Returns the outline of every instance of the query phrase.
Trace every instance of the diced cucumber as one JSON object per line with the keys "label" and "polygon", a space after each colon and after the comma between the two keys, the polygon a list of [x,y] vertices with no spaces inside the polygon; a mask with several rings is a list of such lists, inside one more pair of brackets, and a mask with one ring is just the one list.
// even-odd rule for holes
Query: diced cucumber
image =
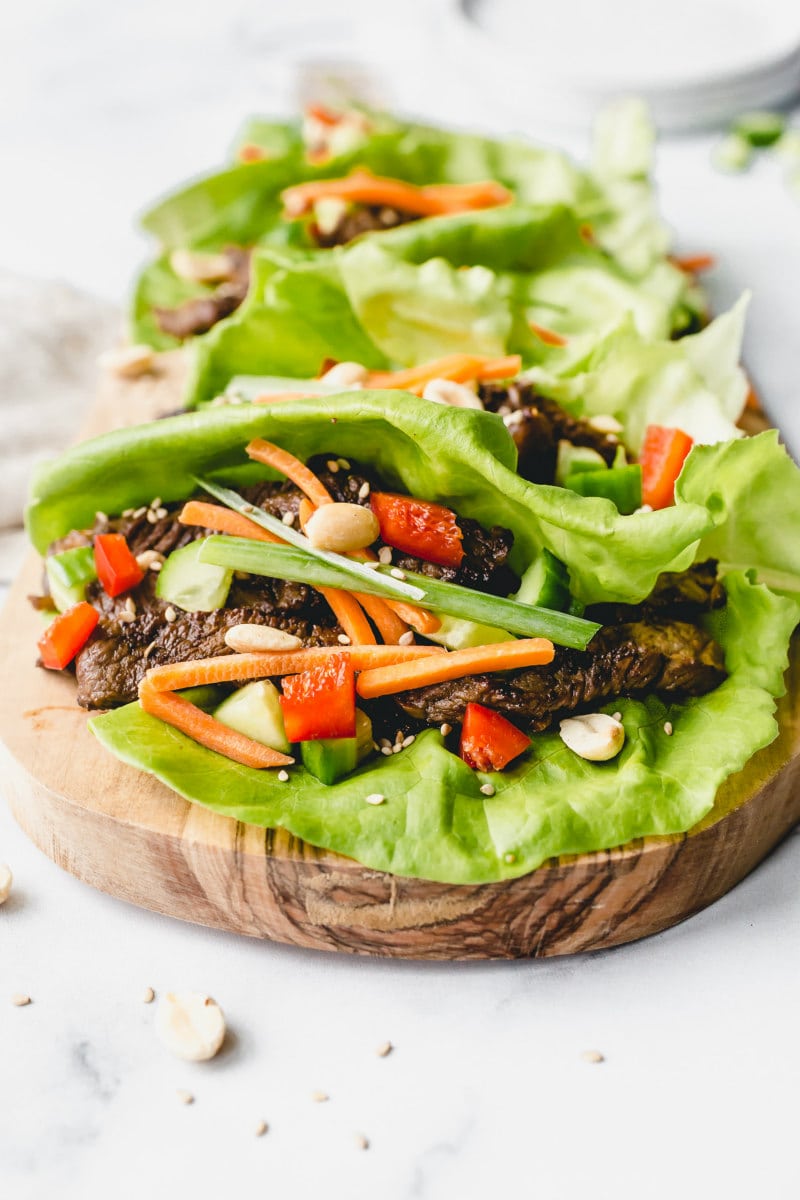
{"label": "diced cucumber", "polygon": [[642,481],[641,466],[637,464],[621,468],[594,472],[580,472],[571,474],[565,482],[565,487],[583,496],[603,497],[611,500],[617,507],[620,513],[626,515],[632,513],[642,505]]}
{"label": "diced cucumber", "polygon": [[357,760],[360,762],[371,754],[374,748],[373,743],[373,739],[372,722],[368,715],[361,709],[356,709],[356,726]]}
{"label": "diced cucumber", "polygon": [[741,115],[733,124],[733,131],[754,147],[765,147],[774,144],[781,136],[785,128],[785,119],[780,113],[765,111],[755,111]]}
{"label": "diced cucumber", "polygon": [[565,480],[571,474],[583,471],[595,471],[599,469],[606,469],[606,462],[599,453],[590,447],[576,446],[566,440],[561,440],[558,445],[555,483],[560,486],[565,486]]}
{"label": "diced cucumber", "polygon": [[230,695],[216,708],[213,715],[221,722],[230,728],[277,751],[288,753],[289,745],[285,732],[283,717],[278,691],[272,683],[266,680],[250,682]]}
{"label": "diced cucumber", "polygon": [[568,611],[571,600],[567,567],[544,547],[539,556],[527,569],[522,578],[520,588],[515,598],[517,601],[558,611]]}
{"label": "diced cucumber", "polygon": [[737,134],[731,134],[723,139],[715,148],[712,153],[712,159],[715,166],[719,169],[726,172],[742,172],[749,166],[753,156],[753,150],[750,142]]}
{"label": "diced cucumber", "polygon": [[210,612],[221,608],[225,605],[233,576],[231,569],[216,566],[200,561],[199,556],[203,543],[201,538],[170,554],[164,562],[156,587],[156,595],[161,599],[186,611],[197,611]]}
{"label": "diced cucumber", "polygon": [[46,570],[49,589],[54,603],[59,612],[64,612],[75,604],[85,600],[86,585],[97,578],[93,546],[83,546],[70,549],[49,557],[46,561]]}
{"label": "diced cucumber", "polygon": [[426,638],[451,650],[456,650],[512,640],[514,636],[505,630],[495,627],[449,616],[445,614],[439,614],[441,625],[437,632],[425,635]]}
{"label": "diced cucumber", "polygon": [[358,739],[353,737],[305,741],[300,744],[302,762],[305,768],[323,784],[330,785],[355,769],[358,761]]}

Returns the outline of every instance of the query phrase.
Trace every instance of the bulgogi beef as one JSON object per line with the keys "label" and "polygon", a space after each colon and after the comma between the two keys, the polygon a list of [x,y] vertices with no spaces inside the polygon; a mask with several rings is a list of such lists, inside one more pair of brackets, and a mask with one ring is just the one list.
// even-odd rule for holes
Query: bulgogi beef
{"label": "bulgogi beef", "polygon": [[223,251],[230,264],[230,277],[208,293],[192,298],[173,308],[156,307],[154,311],[156,322],[161,331],[180,340],[205,333],[221,320],[234,312],[244,300],[248,291],[250,275],[250,250],[232,245]]}
{"label": "bulgogi beef", "polygon": [[596,428],[587,420],[573,417],[554,401],[537,394],[533,384],[524,382],[511,382],[501,384],[487,383],[480,385],[479,396],[486,409],[502,416],[517,447],[519,457],[518,470],[522,477],[536,483],[553,484],[555,477],[559,442],[563,440],[577,446],[594,449],[610,467],[619,447],[619,439],[616,434],[604,432]]}
{"label": "bulgogi beef", "polygon": [[332,229],[323,232],[315,222],[309,226],[309,231],[316,244],[323,249],[347,244],[364,233],[384,231],[419,219],[418,215],[405,212],[389,206],[377,206],[358,205],[347,207]]}

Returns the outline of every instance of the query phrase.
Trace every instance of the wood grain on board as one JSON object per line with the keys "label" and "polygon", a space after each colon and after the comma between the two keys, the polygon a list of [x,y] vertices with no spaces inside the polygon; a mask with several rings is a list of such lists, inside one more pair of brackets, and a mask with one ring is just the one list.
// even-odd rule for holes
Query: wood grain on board
{"label": "wood grain on board", "polygon": [[[25,597],[39,589],[41,565],[32,555],[12,590],[0,620],[0,655],[7,683],[0,696],[0,728],[14,761],[4,780],[15,818],[34,842],[58,864],[102,891],[170,916],[239,933],[310,947],[403,958],[454,959],[548,956],[612,947],[667,928],[720,898],[755,866],[800,819],[800,653],[794,653],[787,694],[779,705],[780,736],[720,789],[713,812],[688,835],[645,839],[614,850],[556,860],[517,880],[485,885],[444,885],[371,871],[350,860],[312,847],[283,832],[248,826],[186,802],[155,779],[115,760],[87,730],[88,715],[75,705],[72,678],[34,668],[35,642],[42,626]],[[157,377],[124,384],[106,381],[87,433],[136,422],[174,408],[182,366],[179,356],[167,356]]]}

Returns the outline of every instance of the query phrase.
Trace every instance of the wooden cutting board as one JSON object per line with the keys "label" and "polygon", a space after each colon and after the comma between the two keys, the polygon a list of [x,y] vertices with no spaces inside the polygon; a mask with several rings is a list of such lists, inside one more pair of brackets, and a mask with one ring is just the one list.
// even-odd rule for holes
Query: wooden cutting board
{"label": "wooden cutting board", "polygon": [[[558,859],[517,880],[489,885],[447,885],[387,875],[308,845],[284,833],[247,826],[188,803],[154,779],[123,764],[105,752],[87,729],[87,714],[75,705],[72,678],[34,668],[34,646],[42,625],[25,597],[39,589],[41,565],[32,555],[12,590],[0,619],[0,654],[6,683],[0,696],[0,726],[14,764],[1,781],[19,825],[50,858],[85,882],[121,899],[191,922],[307,947],[415,959],[482,959],[556,955],[612,947],[670,927],[718,899],[754,868],[800,819],[800,651],[793,654],[787,695],[779,706],[780,737],[720,789],[713,812],[688,835],[640,840],[615,850]],[[144,420],[175,406],[181,359],[167,356],[157,378],[122,384],[107,381],[87,433]]]}

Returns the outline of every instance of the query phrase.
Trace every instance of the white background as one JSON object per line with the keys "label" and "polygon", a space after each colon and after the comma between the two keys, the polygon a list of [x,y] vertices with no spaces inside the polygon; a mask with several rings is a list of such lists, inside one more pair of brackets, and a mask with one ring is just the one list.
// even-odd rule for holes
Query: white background
{"label": "white background", "polygon": [[[800,838],[793,836],[747,881],[707,912],[667,934],[619,951],[569,960],[464,966],[397,964],[312,954],[179,925],[98,895],[61,872],[29,845],[0,805],[0,858],[13,866],[18,886],[0,913],[0,1195],[25,1200],[181,1195],[467,1200],[492,1196],[797,1198],[800,1186],[796,1148],[800,991]],[[191,6],[147,0],[129,7],[92,0],[42,1],[1,12],[0,47],[0,265],[43,278],[57,276],[119,301],[144,250],[132,218],[155,193],[218,161],[247,111],[290,111],[303,76],[291,62],[372,55],[372,86],[382,98],[424,115],[502,130],[507,126],[501,73],[467,78],[428,24],[439,5],[195,3]],[[720,176],[709,166],[710,134],[662,142],[657,170],[662,204],[683,253],[713,252],[720,263],[708,281],[717,310],[749,286],[754,292],[746,360],[772,414],[800,449],[797,397],[800,372],[800,205],[786,192],[777,164],[766,160],[745,178]],[[212,1064],[190,1067],[170,1058],[152,1035],[153,1010],[139,998],[146,988],[208,990],[225,1008],[232,1032],[228,1049]],[[584,134],[553,134],[551,112],[517,124],[582,152]],[[32,1006],[13,1009],[7,998],[19,990],[33,995]],[[592,1066],[580,1058],[588,1048],[602,1051],[606,1062]],[[178,1087],[192,1090],[197,1103],[186,1108],[175,1098]],[[374,1050],[388,1038],[397,1049],[384,1060]],[[355,1133],[371,1139],[367,1153],[355,1148]],[[317,1088],[331,1093],[327,1105],[310,1100]],[[271,1131],[259,1140],[253,1130],[263,1117]]]}

